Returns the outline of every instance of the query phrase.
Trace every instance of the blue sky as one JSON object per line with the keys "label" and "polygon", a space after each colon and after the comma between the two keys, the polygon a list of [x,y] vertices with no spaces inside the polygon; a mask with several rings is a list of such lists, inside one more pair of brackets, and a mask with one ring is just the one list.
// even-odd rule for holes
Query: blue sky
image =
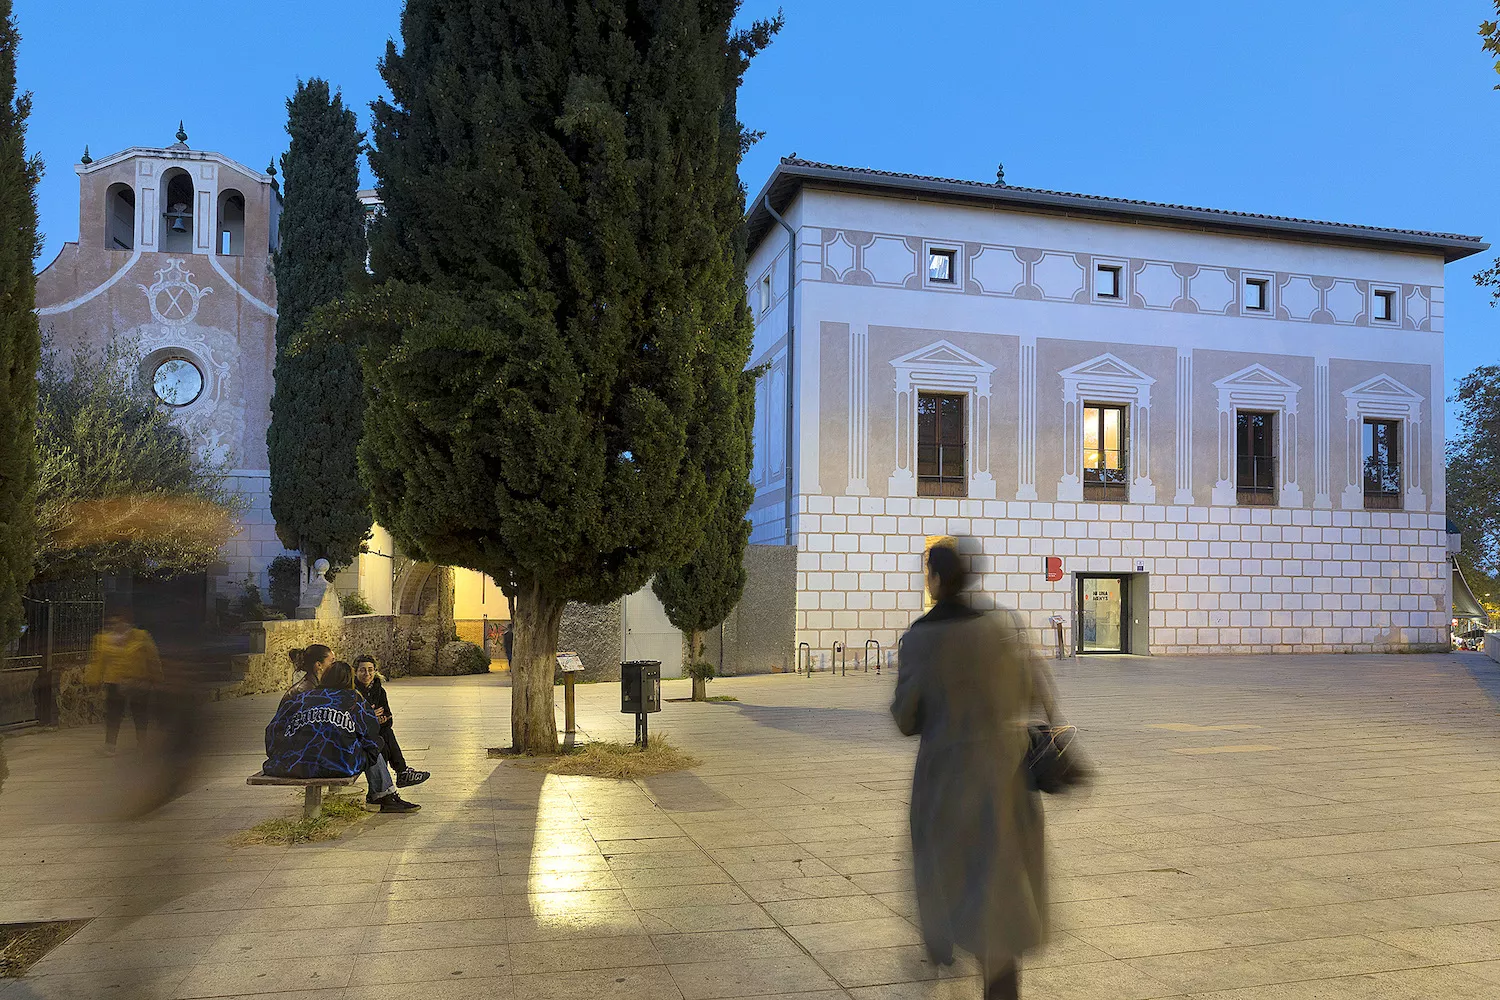
{"label": "blue sky", "polygon": [[[741,99],[741,117],[766,133],[741,170],[752,194],[784,153],[849,165],[989,180],[1001,161],[1012,184],[1366,224],[1472,233],[1500,244],[1500,214],[1491,181],[1499,164],[1500,78],[1479,46],[1475,27],[1493,8],[1489,0],[1446,0],[1436,3],[1271,0],[1253,5],[1192,2],[984,2],[919,4],[892,0],[786,0],[787,27],[750,70]],[[234,3],[187,0],[147,18],[106,0],[14,0],[23,40],[18,74],[36,99],[29,140],[49,165],[39,193],[46,262],[77,233],[77,181],[72,169],[86,142],[96,157],[132,145],[167,145],[182,118],[193,144],[262,168],[285,147],[284,101],[299,77],[321,75],[338,85],[366,123],[368,102],[383,91],[374,63],[397,28],[400,4],[392,0]],[[1480,364],[1500,362],[1500,314],[1471,280],[1488,255],[1448,265],[1446,357],[1450,379]],[[746,0],[745,17],[773,14],[777,3]]]}

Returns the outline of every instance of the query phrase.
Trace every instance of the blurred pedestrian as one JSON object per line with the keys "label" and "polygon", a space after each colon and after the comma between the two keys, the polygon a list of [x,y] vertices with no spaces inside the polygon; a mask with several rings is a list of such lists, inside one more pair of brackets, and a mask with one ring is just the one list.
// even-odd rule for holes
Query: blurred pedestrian
{"label": "blurred pedestrian", "polygon": [[150,714],[153,688],[163,682],[162,667],[155,643],[145,629],[134,628],[130,612],[124,605],[117,605],[106,614],[103,629],[94,639],[89,663],[84,678],[86,685],[103,685],[105,697],[105,736],[107,753],[115,753],[119,730],[128,706],[136,731],[138,749],[145,742]]}
{"label": "blurred pedestrian", "polygon": [[1049,671],[1034,652],[1017,617],[1010,612],[978,613],[960,598],[969,580],[965,560],[952,545],[938,545],[929,550],[925,579],[936,604],[905,633],[900,646],[898,679],[891,711],[902,734],[921,736],[910,799],[910,821],[919,922],[929,955],[936,964],[952,964],[956,947],[971,952],[983,967],[986,1000],[1016,1000],[1019,996],[1020,956],[1044,943],[1048,933],[1048,896],[1045,863],[1043,813],[1038,793],[1030,787],[1024,761],[1029,747],[1028,723],[1038,712],[1051,721],[1056,713]]}

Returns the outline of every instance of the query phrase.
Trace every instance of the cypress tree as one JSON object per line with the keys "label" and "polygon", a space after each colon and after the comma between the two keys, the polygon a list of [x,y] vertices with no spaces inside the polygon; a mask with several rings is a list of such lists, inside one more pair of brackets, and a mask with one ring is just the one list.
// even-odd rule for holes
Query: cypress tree
{"label": "cypress tree", "polygon": [[286,190],[279,225],[279,248],[272,258],[278,297],[276,378],[267,438],[271,480],[271,509],[281,542],[312,560],[326,557],[335,568],[352,563],[372,524],[369,501],[358,475],[357,445],[362,432],[363,394],[358,356],[352,345],[330,338],[312,337],[291,345],[315,309],[335,300],[363,279],[366,254],[364,207],[358,199],[358,159],[363,139],[353,113],[323,79],[301,81],[287,103],[289,146],[280,163]]}
{"label": "cypress tree", "polygon": [[706,701],[706,683],[709,676],[702,662],[702,634],[722,624],[741,598],[746,581],[743,559],[751,528],[746,515],[756,493],[749,479],[753,442],[754,398],[755,373],[745,372],[742,377],[738,415],[740,423],[740,449],[726,448],[710,478],[724,482],[723,497],[717,508],[704,518],[702,539],[686,563],[658,571],[652,582],[653,591],[662,603],[670,623],[689,636],[693,700]]}
{"label": "cypress tree", "polygon": [[704,514],[718,510],[728,486],[711,472],[724,452],[742,449],[738,401],[751,335],[743,281],[743,193],[736,172],[746,139],[732,101],[749,58],[770,40],[780,21],[732,31],[739,0],[519,0],[486,6],[452,0],[409,0],[402,17],[402,49],[391,42],[381,66],[393,100],[376,102],[372,158],[386,212],[371,241],[378,288],[352,308],[325,313],[322,325],[362,338],[367,407],[360,466],[378,518],[411,554],[488,573],[516,594],[511,737],[517,751],[556,752],[552,665],[561,613],[567,601],[605,603],[642,587],[658,570],[685,561],[702,540]]}
{"label": "cypress tree", "polygon": [[35,307],[34,262],[40,251],[35,190],[43,168],[39,158],[26,152],[25,135],[31,95],[16,90],[16,57],[19,38],[10,0],[0,0],[0,649],[18,635],[24,620],[20,599],[33,574],[35,543],[36,464],[34,438],[37,407],[36,377],[41,345]]}

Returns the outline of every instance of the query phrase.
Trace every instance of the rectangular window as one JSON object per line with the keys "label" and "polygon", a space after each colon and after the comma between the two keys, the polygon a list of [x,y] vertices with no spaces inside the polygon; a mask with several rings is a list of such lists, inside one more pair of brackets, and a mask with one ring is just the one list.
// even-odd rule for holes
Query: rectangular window
{"label": "rectangular window", "polygon": [[1240,411],[1236,416],[1236,477],[1237,503],[1249,505],[1276,505],[1276,458],[1274,450],[1275,414]]}
{"label": "rectangular window", "polygon": [[1395,292],[1390,290],[1375,290],[1373,299],[1374,311],[1373,317],[1376,321],[1389,322],[1395,319]]}
{"label": "rectangular window", "polygon": [[959,394],[919,393],[917,404],[917,452],[918,496],[962,497],[967,495],[966,440],[966,396]]}
{"label": "rectangular window", "polygon": [[1401,479],[1398,449],[1399,422],[1392,420],[1366,420],[1363,425],[1364,482],[1364,508],[1369,509],[1401,509]]}
{"label": "rectangular window", "polygon": [[1122,267],[1115,265],[1105,265],[1101,264],[1096,267],[1095,292],[1097,297],[1116,299],[1121,298],[1121,281]]}
{"label": "rectangular window", "polygon": [[956,250],[934,248],[929,250],[929,257],[928,280],[934,283],[956,283]]}
{"label": "rectangular window", "polygon": [[1126,444],[1126,408],[1122,406],[1096,405],[1085,405],[1083,428],[1083,480],[1084,498],[1088,500],[1126,500],[1128,496],[1128,478]]}
{"label": "rectangular window", "polygon": [[772,303],[772,278],[769,272],[761,278],[759,285],[759,311],[763,314],[770,310]]}
{"label": "rectangular window", "polygon": [[1250,278],[1245,281],[1245,309],[1253,311],[1266,311],[1268,307],[1268,280],[1260,278]]}

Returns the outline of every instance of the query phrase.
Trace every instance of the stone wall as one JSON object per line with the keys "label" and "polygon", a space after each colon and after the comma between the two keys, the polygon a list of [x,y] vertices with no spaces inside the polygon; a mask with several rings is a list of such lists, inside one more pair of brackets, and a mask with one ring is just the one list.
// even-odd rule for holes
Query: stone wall
{"label": "stone wall", "polygon": [[235,696],[282,691],[291,685],[292,671],[288,651],[317,643],[329,646],[337,659],[349,661],[361,653],[375,656],[379,671],[388,678],[410,675],[431,675],[437,672],[437,654],[442,642],[443,621],[436,615],[364,615],[333,619],[297,619],[246,623],[251,639],[251,651],[245,658],[243,680],[222,694]]}
{"label": "stone wall", "polygon": [[580,678],[585,681],[617,681],[620,676],[623,629],[621,600],[604,605],[569,604],[564,612],[559,633],[558,650],[578,652],[585,668]]}
{"label": "stone wall", "polygon": [[[755,674],[789,672],[794,669],[797,571],[795,548],[778,545],[748,545],[743,558],[748,578],[741,600],[726,620],[722,629],[723,675]],[[717,666],[720,661],[721,630],[715,629],[705,634],[705,659]]]}

